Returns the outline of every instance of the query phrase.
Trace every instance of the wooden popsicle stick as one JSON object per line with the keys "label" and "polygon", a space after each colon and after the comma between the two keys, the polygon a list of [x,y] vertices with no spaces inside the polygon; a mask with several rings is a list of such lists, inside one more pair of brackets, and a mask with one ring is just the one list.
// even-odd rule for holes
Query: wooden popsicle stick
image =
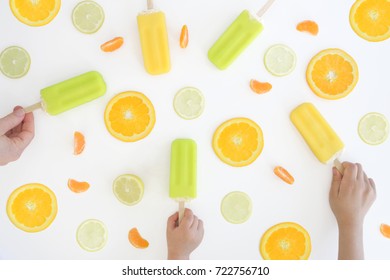
{"label": "wooden popsicle stick", "polygon": [[273,4],[275,0],[268,0],[268,2],[256,13],[259,18],[261,18],[267,11],[272,5]]}
{"label": "wooden popsicle stick", "polygon": [[185,201],[179,201],[179,216],[178,225],[180,224],[182,220],[184,215],[185,205]]}
{"label": "wooden popsicle stick", "polygon": [[341,174],[344,175],[344,168],[342,164],[337,157],[334,161],[334,165]]}
{"label": "wooden popsicle stick", "polygon": [[39,102],[35,104],[24,108],[24,110],[26,114],[34,111],[34,110],[42,108],[41,102]]}
{"label": "wooden popsicle stick", "polygon": [[147,9],[149,10],[153,9],[154,6],[153,1],[154,0],[147,0]]}

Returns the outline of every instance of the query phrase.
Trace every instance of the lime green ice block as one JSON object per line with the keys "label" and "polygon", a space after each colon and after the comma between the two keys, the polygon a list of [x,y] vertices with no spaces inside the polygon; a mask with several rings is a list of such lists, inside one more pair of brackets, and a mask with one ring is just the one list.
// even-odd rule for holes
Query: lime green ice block
{"label": "lime green ice block", "polygon": [[221,70],[225,69],[233,63],[236,58],[240,55],[263,30],[263,26],[258,17],[251,14],[248,10],[244,10],[228,28],[220,37],[209,50],[208,55],[209,60],[218,68]]}
{"label": "lime green ice block", "polygon": [[172,142],[171,149],[170,179],[170,185],[169,196],[179,202],[179,220],[180,222],[184,212],[184,203],[192,199],[196,198],[197,194],[197,147],[196,142],[190,139],[177,139]]}

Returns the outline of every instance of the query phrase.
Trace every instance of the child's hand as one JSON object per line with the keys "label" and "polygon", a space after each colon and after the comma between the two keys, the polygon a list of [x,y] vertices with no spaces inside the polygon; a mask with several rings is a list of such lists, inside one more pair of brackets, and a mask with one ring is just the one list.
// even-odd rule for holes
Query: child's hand
{"label": "child's hand", "polygon": [[173,260],[173,259],[180,260],[188,260],[192,252],[198,247],[202,240],[204,235],[203,222],[195,216],[191,210],[186,208],[184,214],[183,218],[179,226],[177,226],[178,218],[178,214],[177,212],[168,218],[167,225],[167,233],[168,255],[168,259]]}
{"label": "child's hand", "polygon": [[329,198],[331,208],[338,222],[339,228],[345,228],[343,227],[353,228],[362,227],[364,218],[369,209],[373,203],[376,197],[375,183],[374,183],[373,179],[367,177],[367,176],[363,170],[361,164],[357,163],[355,164],[344,161],[343,165],[345,169],[343,176],[336,168],[333,168],[333,178]]}
{"label": "child's hand", "polygon": [[10,162],[18,159],[21,155],[24,150],[29,144],[32,140],[34,136],[34,118],[32,113],[25,114],[24,110],[20,107],[15,107],[14,112],[0,119],[0,165],[5,165]]}

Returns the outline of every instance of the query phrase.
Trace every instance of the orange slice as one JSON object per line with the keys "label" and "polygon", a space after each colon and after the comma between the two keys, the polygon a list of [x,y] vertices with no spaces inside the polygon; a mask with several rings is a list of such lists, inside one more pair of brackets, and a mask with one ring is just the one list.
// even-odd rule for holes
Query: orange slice
{"label": "orange slice", "polygon": [[27,184],[20,187],[13,191],[9,197],[7,203],[7,214],[11,222],[18,228],[27,232],[39,232],[49,227],[56,217],[57,211],[57,202],[55,194],[47,187],[41,184],[35,183]]}
{"label": "orange slice", "polygon": [[384,237],[389,238],[390,238],[390,226],[386,224],[381,224],[380,229],[380,231]]}
{"label": "orange slice", "polygon": [[351,8],[349,18],[351,27],[357,35],[366,40],[373,42],[377,42],[385,40],[390,37],[390,0],[357,0]]}
{"label": "orange slice", "polygon": [[306,20],[301,22],[297,25],[296,29],[301,32],[307,32],[314,36],[315,36],[318,34],[319,30],[318,25],[316,22],[310,20]]}
{"label": "orange slice", "polygon": [[112,52],[118,49],[123,45],[124,41],[122,37],[117,37],[101,45],[101,50],[105,52]]}
{"label": "orange slice", "polygon": [[272,85],[270,83],[266,82],[265,83],[257,81],[258,80],[252,79],[250,82],[250,87],[252,90],[254,92],[258,94],[263,94],[268,92],[272,89]]}
{"label": "orange slice", "polygon": [[357,83],[359,78],[358,66],[353,58],[348,54],[342,50],[338,49],[327,49],[320,52],[312,58],[307,68],[306,75],[306,79],[313,92],[318,96],[325,99],[339,99],[345,97],[353,90]]}
{"label": "orange slice", "polygon": [[274,174],[280,178],[281,179],[288,184],[293,184],[295,180],[294,179],[294,178],[287,170],[280,166],[278,166],[274,168]]}
{"label": "orange slice", "polygon": [[149,246],[149,242],[143,238],[142,238],[137,229],[138,228],[133,228],[129,231],[128,236],[129,242],[136,248],[144,249],[148,247]]}
{"label": "orange slice", "polygon": [[84,135],[80,132],[76,131],[74,134],[74,155],[78,155],[82,153],[85,147],[85,139]]}
{"label": "orange slice", "polygon": [[189,40],[188,31],[188,29],[186,25],[185,24],[182,28],[180,38],[180,47],[182,48],[186,48],[188,44]]}
{"label": "orange slice", "polygon": [[263,235],[260,241],[260,252],[264,260],[305,260],[309,258],[311,251],[311,240],[309,234],[303,227],[298,224],[290,222],[286,222],[275,225],[267,230]]}
{"label": "orange slice", "polygon": [[155,122],[155,111],[151,102],[144,94],[137,92],[130,91],[121,93],[110,100],[106,108],[104,116],[106,126],[111,135],[120,140],[126,142],[134,142],[145,138],[153,129]]}
{"label": "orange slice", "polygon": [[76,193],[80,193],[84,192],[88,190],[90,186],[89,183],[85,182],[80,182],[73,179],[69,179],[68,182],[68,186],[71,191]]}
{"label": "orange slice", "polygon": [[27,25],[32,26],[42,26],[47,24],[53,20],[59,12],[61,5],[61,0],[9,0],[11,10],[15,17],[21,22]]}
{"label": "orange slice", "polygon": [[261,154],[264,143],[262,130],[255,122],[247,118],[235,118],[227,121],[220,125],[215,132],[213,138],[213,148],[217,156],[224,162],[232,166],[239,167],[251,164]]}

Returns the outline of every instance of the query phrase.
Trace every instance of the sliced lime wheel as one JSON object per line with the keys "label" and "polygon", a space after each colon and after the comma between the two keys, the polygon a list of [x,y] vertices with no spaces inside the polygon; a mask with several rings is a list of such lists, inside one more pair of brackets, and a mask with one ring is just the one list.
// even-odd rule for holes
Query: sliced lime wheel
{"label": "sliced lime wheel", "polygon": [[11,46],[2,51],[0,55],[0,69],[3,74],[8,77],[13,79],[20,78],[24,76],[28,73],[30,66],[31,60],[29,55],[27,51],[21,47],[15,46]]}
{"label": "sliced lime wheel", "polygon": [[234,224],[239,224],[243,223],[249,219],[252,213],[252,203],[250,197],[245,193],[236,191],[227,194],[223,199],[221,203],[221,211],[222,215],[225,219],[227,221]]}
{"label": "sliced lime wheel", "polygon": [[266,52],[264,58],[264,63],[266,68],[272,75],[279,76],[285,76],[291,73],[295,69],[296,63],[296,54],[292,49],[285,45],[279,44],[270,47]]}
{"label": "sliced lime wheel", "polygon": [[205,103],[204,97],[199,89],[192,87],[186,87],[177,92],[175,96],[173,104],[176,113],[181,117],[188,120],[197,118],[201,115],[204,109]]}
{"label": "sliced lime wheel", "polygon": [[77,241],[81,248],[87,251],[92,252],[98,251],[104,247],[107,241],[108,236],[108,232],[106,227],[103,222],[95,219],[90,219],[85,221],[79,226],[77,230],[76,237]]}
{"label": "sliced lime wheel", "polygon": [[358,127],[358,133],[361,139],[366,143],[370,145],[377,145],[381,144],[387,140],[389,133],[389,123],[384,115],[379,113],[373,112],[367,114],[361,118]]}
{"label": "sliced lime wheel", "polygon": [[99,30],[103,23],[105,18],[104,11],[102,7],[94,1],[81,1],[74,9],[72,15],[73,24],[77,30],[83,33],[87,34],[91,34],[95,33]]}
{"label": "sliced lime wheel", "polygon": [[144,186],[142,180],[137,176],[129,174],[119,175],[114,181],[113,184],[113,191],[118,200],[124,204],[131,206],[137,204],[142,199],[144,191]]}

